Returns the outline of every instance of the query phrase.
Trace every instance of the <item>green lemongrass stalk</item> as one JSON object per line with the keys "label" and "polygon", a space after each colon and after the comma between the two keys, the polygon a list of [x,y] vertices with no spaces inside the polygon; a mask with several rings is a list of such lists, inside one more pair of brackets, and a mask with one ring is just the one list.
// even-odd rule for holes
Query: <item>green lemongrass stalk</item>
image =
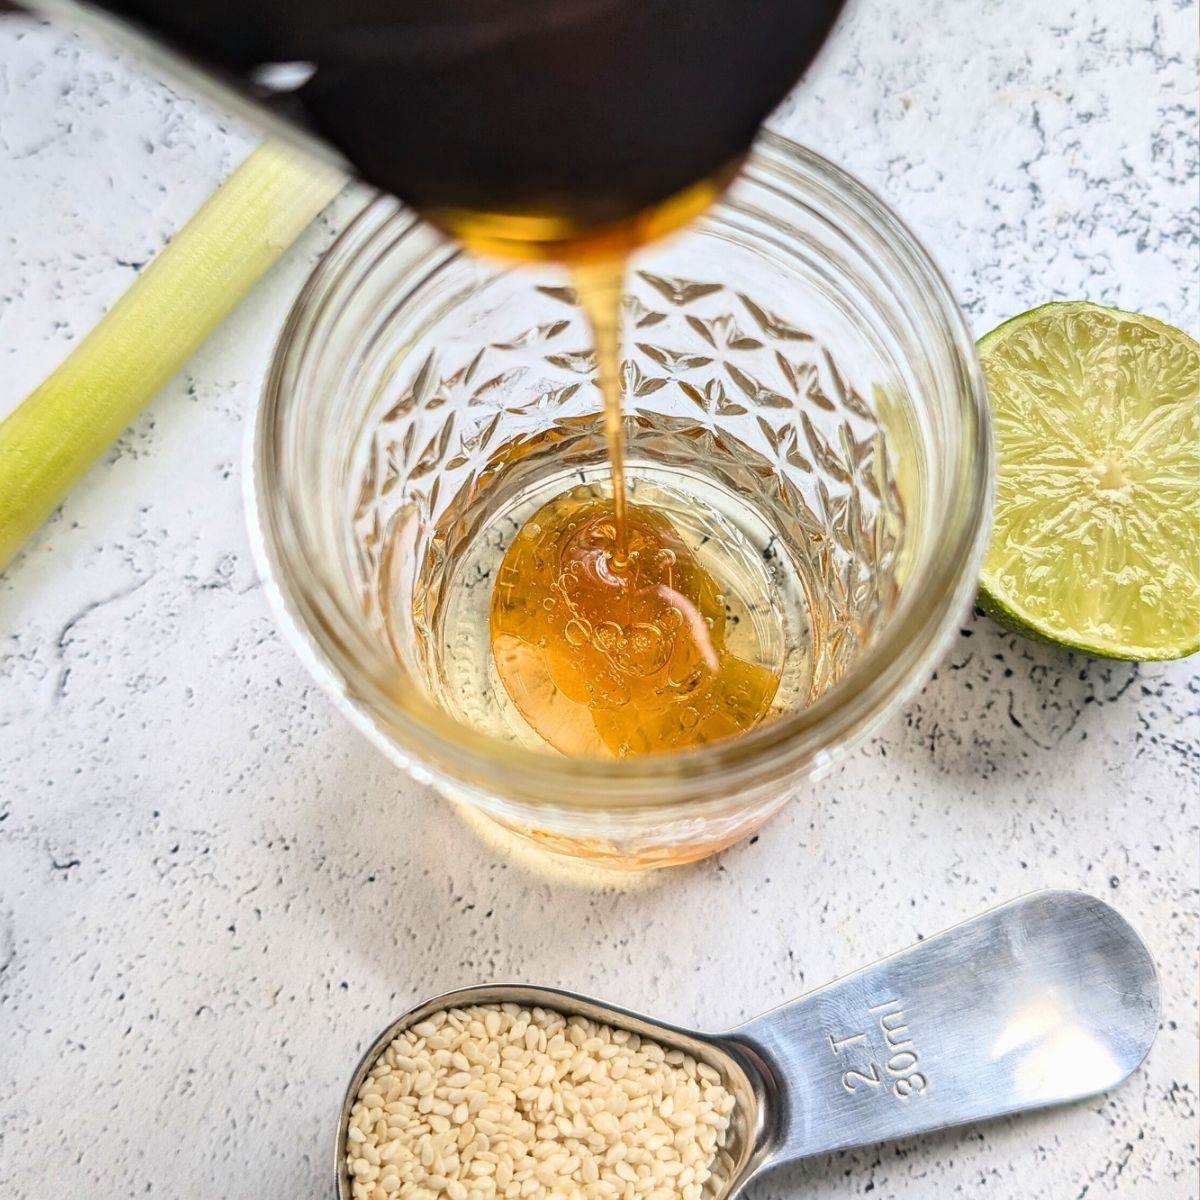
{"label": "green lemongrass stalk", "polygon": [[338,192],[346,179],[336,169],[272,140],[256,149],[173,238],[65,361],[0,424],[0,573],[4,570],[25,540],[59,504],[67,492]]}

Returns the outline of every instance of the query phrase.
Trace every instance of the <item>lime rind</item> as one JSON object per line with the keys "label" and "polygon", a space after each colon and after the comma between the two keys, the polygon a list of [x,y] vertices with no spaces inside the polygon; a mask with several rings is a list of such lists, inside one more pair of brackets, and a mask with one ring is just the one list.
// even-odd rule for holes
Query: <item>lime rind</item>
{"label": "lime rind", "polygon": [[1174,660],[1200,651],[1200,347],[1186,334],[1156,319],[1083,301],[1049,303],[1006,321],[979,341],[995,417],[1000,478],[993,538],[982,571],[979,601],[986,612],[1002,624],[1028,637],[1104,657],[1145,661]]}
{"label": "lime rind", "polygon": [[1083,653],[1091,657],[1138,662],[1153,662],[1183,659],[1200,652],[1200,636],[1177,647],[1123,647],[1114,645],[1098,644],[1096,640],[1076,636],[1067,631],[1043,629],[1011,607],[989,589],[986,578],[982,578],[977,597],[979,608],[994,622],[1029,640]]}

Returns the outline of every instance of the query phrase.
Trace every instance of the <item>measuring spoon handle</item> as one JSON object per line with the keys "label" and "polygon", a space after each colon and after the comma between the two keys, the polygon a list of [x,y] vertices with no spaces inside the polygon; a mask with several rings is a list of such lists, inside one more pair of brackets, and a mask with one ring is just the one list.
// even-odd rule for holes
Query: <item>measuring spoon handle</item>
{"label": "measuring spoon handle", "polygon": [[1155,967],[1146,946],[1126,921],[1109,906],[1083,893],[1044,891],[1025,896],[923,941],[754,1020],[728,1035],[763,1064],[768,1094],[764,1107],[763,1166],[1081,1098],[1115,1086],[1135,1070],[1148,1052],[1158,1027],[1159,991]]}

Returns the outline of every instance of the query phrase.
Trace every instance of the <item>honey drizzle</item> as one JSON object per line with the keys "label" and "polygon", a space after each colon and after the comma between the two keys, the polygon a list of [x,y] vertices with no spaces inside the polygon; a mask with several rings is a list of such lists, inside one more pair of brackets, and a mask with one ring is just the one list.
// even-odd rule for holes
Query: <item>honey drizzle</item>
{"label": "honey drizzle", "polygon": [[552,745],[567,754],[623,756],[684,748],[748,730],[767,714],[780,681],[779,670],[737,657],[725,648],[725,602],[718,585],[663,514],[628,502],[620,363],[621,299],[629,255],[635,248],[677,228],[706,209],[723,190],[740,165],[734,162],[724,171],[615,226],[582,232],[550,214],[429,213],[475,251],[523,260],[559,260],[571,270],[579,302],[592,332],[611,485],[611,500],[601,500],[584,488],[564,494],[541,508],[516,535],[499,568],[490,606],[491,649],[502,683],[530,726]]}
{"label": "honey drizzle", "polygon": [[602,399],[603,422],[610,472],[616,535],[617,553],[621,562],[628,551],[627,495],[624,459],[624,433],[620,370],[620,312],[626,260],[616,258],[578,265],[573,270],[578,299],[592,330],[597,368],[597,377]]}

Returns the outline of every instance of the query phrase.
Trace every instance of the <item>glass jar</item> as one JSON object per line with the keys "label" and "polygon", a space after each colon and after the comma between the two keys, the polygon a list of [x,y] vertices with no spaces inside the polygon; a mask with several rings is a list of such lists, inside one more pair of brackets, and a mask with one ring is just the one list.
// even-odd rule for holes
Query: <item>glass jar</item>
{"label": "glass jar", "polygon": [[780,588],[790,674],[769,718],[742,735],[684,751],[622,758],[569,758],[549,749],[505,711],[486,651],[488,570],[476,564],[477,612],[450,639],[446,606],[479,539],[505,513],[509,538],[535,498],[578,482],[598,485],[606,470],[589,334],[565,274],[553,266],[511,267],[470,257],[387,198],[368,205],[325,256],[294,305],[270,369],[255,427],[252,488],[261,560],[278,613],[304,658],[353,722],[412,775],[549,849],[620,867],[658,866],[703,857],[749,834],[821,770],[888,715],[926,679],[973,597],[989,512],[991,454],[985,392],[970,333],[947,285],[915,238],[877,198],[831,163],[780,137],[764,134],[733,189],[694,226],[634,257],[624,310],[626,430],[633,487],[678,476],[691,491],[735,500],[747,546],[792,589]]}

